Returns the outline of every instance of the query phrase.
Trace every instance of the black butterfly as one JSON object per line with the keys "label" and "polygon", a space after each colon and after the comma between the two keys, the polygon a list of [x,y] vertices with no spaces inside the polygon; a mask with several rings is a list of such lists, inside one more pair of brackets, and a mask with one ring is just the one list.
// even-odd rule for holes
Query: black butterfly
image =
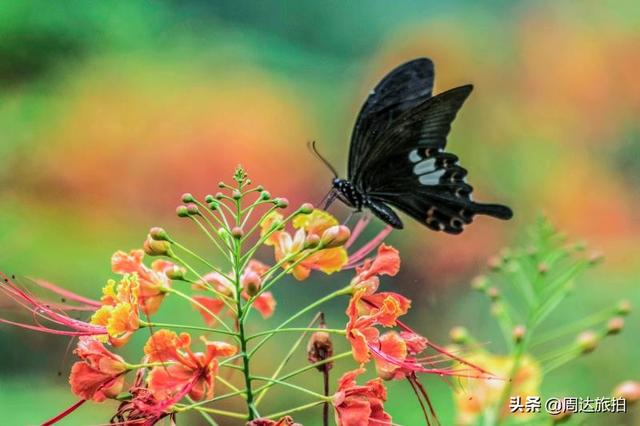
{"label": "black butterfly", "polygon": [[367,207],[376,216],[394,228],[403,229],[403,223],[390,206],[396,207],[433,230],[456,234],[462,232],[463,226],[472,222],[474,215],[483,214],[506,220],[512,217],[511,208],[496,204],[483,204],[472,201],[471,195],[473,188],[466,181],[467,170],[459,165],[457,155],[444,151],[447,136],[457,112],[473,89],[472,85],[464,85],[433,96],[434,68],[432,61],[426,58],[419,58],[399,66],[382,79],[368,97],[359,114],[353,131],[350,149],[347,180],[335,177],[326,207],[336,198],[359,211]]}

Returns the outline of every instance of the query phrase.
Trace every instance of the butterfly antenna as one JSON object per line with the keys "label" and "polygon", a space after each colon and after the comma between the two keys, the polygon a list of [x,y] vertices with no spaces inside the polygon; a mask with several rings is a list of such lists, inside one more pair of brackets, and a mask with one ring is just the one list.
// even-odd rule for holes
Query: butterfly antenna
{"label": "butterfly antenna", "polygon": [[316,142],[315,140],[308,143],[308,147],[317,158],[328,167],[333,174],[336,179],[338,175],[338,174],[335,168],[331,165],[329,161],[320,154],[316,146]]}

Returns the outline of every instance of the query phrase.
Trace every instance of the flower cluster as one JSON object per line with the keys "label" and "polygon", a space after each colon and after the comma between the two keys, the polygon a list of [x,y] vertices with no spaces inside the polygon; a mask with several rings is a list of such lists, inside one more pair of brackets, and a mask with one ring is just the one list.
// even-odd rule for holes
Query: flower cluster
{"label": "flower cluster", "polygon": [[[503,355],[490,352],[489,348],[475,340],[466,328],[455,327],[450,334],[454,344],[452,351],[465,350],[467,360],[481,365],[496,375],[498,379],[475,380],[461,379],[459,388],[455,394],[458,425],[486,424],[493,421],[499,423],[509,419],[532,420],[533,412],[510,410],[509,399],[519,397],[525,402],[528,396],[540,396],[540,388],[545,376],[575,359],[593,352],[603,340],[621,332],[624,326],[624,317],[630,313],[630,304],[625,301],[562,326],[545,327],[545,322],[570,293],[581,273],[599,263],[602,256],[598,253],[587,254],[584,244],[567,244],[564,235],[555,230],[545,218],[541,217],[530,232],[531,241],[523,247],[505,250],[489,260],[490,274],[476,277],[472,283],[473,288],[487,296],[491,304],[491,311],[501,329],[508,352]],[[545,421],[565,421],[572,413],[565,412]],[[517,292],[501,291],[499,286],[501,282]]]}
{"label": "flower cluster", "polygon": [[[54,424],[86,401],[100,402],[111,398],[121,402],[111,420],[113,424],[148,425],[192,411],[201,414],[213,425],[218,417],[253,425],[295,425],[292,415],[315,406],[323,406],[323,422],[328,425],[329,409],[333,409],[338,426],[393,425],[391,415],[384,407],[387,396],[385,380],[407,380],[414,390],[427,422],[436,415],[419,377],[422,373],[484,379],[492,375],[485,369],[433,343],[400,320],[410,309],[411,301],[397,292],[379,291],[380,279],[397,275],[400,267],[399,251],[383,242],[392,228],[383,228],[374,238],[354,249],[370,219],[362,217],[351,230],[333,216],[306,203],[286,215],[288,200],[273,197],[260,186],[254,187],[243,170],[238,168],[232,185],[220,182],[221,192],[200,199],[185,193],[176,215],[192,222],[217,249],[217,257],[204,257],[186,247],[162,228],[152,228],[140,249],[113,253],[110,269],[117,276],[107,281],[99,300],[88,299],[43,281],[31,283],[65,299],[63,304],[40,299],[14,278],[3,275],[2,292],[29,312],[33,321],[2,318],[2,322],[41,332],[79,337],[74,353],[79,359],[71,368],[69,382],[78,402],[44,424]],[[300,308],[275,327],[264,326],[276,310],[276,285],[289,275],[302,282],[315,273],[329,275],[343,271],[338,277],[344,286]],[[256,375],[253,364],[256,354],[269,340],[281,333],[298,333],[298,338],[279,357],[271,376]],[[310,402],[279,412],[265,414],[261,404],[268,391],[275,386],[294,389],[297,393],[313,398]],[[196,313],[197,323],[167,323],[154,320],[170,297]],[[339,320],[343,328],[327,328],[319,308],[330,300],[344,299],[346,316]],[[322,393],[291,383],[289,379],[314,368],[322,372],[326,383]],[[132,336],[142,332],[148,335],[137,360],[126,360],[114,350],[133,343]],[[309,334],[308,365],[286,373],[287,364]],[[352,358],[355,366],[338,380],[332,393],[329,372],[335,362]],[[247,410],[235,411],[222,404],[233,397],[243,402]],[[350,351],[334,353],[334,339],[343,339]],[[272,261],[255,259],[260,249],[273,251]],[[306,327],[290,327],[308,315],[315,315]],[[92,313],[86,321],[74,318],[73,311]],[[377,376],[365,382],[358,379],[368,369]],[[248,321],[254,309],[263,317],[258,321]]]}

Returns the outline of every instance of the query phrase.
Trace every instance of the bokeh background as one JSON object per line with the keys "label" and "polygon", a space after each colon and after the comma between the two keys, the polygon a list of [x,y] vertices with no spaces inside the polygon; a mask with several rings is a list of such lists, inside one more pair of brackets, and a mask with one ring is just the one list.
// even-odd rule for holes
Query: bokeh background
{"label": "bokeh background", "polygon": [[[94,298],[110,274],[109,258],[115,250],[140,247],[149,226],[162,225],[195,248],[208,249],[196,231],[175,218],[173,211],[183,191],[204,196],[241,163],[254,180],[295,203],[319,201],[329,188],[331,175],[307,150],[306,141],[314,140],[340,171],[345,171],[350,133],[356,113],[370,88],[392,67],[413,57],[428,56],[436,63],[436,92],[471,81],[476,88],[454,125],[448,145],[467,165],[478,199],[500,201],[514,207],[515,219],[507,223],[482,218],[460,236],[439,235],[412,223],[389,239],[404,255],[401,276],[387,283],[415,300],[409,322],[435,341],[446,342],[449,328],[464,324],[489,345],[498,337],[485,300],[469,290],[469,279],[484,269],[487,257],[518,239],[541,211],[568,235],[606,253],[606,262],[582,280],[555,322],[564,323],[626,297],[639,305],[640,191],[640,9],[634,0],[565,2],[455,1],[203,1],[0,1],[0,269],[24,276],[42,277]],[[66,339],[0,326],[0,411],[5,425],[38,424],[74,402],[65,379],[71,362]],[[609,394],[616,382],[640,378],[638,335],[640,328],[633,316],[626,331],[603,348],[546,378],[543,395],[601,396]],[[349,274],[288,283],[275,291],[279,305],[274,324],[304,302],[349,280]],[[419,424],[421,415],[405,383],[392,384],[388,406],[398,424]],[[105,424],[115,405],[85,405],[62,425]],[[449,385],[436,379],[428,382],[443,424],[453,424]],[[275,411],[302,397],[273,392],[269,403]],[[271,345],[260,360],[265,368],[278,361],[278,345]],[[341,325],[343,305],[328,309],[330,324]],[[171,300],[165,317],[183,315],[185,305]],[[317,411],[298,418],[306,424],[317,424]]]}

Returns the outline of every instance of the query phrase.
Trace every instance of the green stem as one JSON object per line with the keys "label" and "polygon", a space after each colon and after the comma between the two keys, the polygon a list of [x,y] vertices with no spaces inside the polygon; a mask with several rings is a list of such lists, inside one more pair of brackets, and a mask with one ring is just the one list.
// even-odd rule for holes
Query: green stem
{"label": "green stem", "polygon": [[275,418],[279,418],[285,415],[288,415],[292,413],[302,411],[319,405],[324,404],[325,400],[323,399],[321,400],[306,404],[279,412],[270,414],[264,417],[271,419]]}
{"label": "green stem", "polygon": [[283,328],[271,330],[262,331],[251,335],[245,339],[250,340],[264,335],[280,333],[287,332],[314,332],[318,331],[342,335],[346,335],[346,331],[343,329],[332,329],[315,327],[304,327],[300,328]]}
{"label": "green stem", "polygon": [[352,289],[350,285],[331,293],[323,298],[319,299],[306,307],[302,309],[290,317],[273,330],[261,340],[250,352],[249,357],[253,356],[277,331],[285,327],[290,323],[302,315],[328,301],[336,297],[344,295],[351,293]]}
{"label": "green stem", "polygon": [[[272,383],[281,385],[295,389],[301,392],[309,394],[318,398],[321,398],[325,400],[330,400],[331,398],[310,390],[303,387],[299,386],[280,380],[262,376],[252,376],[252,379],[256,380],[265,381]],[[258,400],[255,404],[257,405]]]}
{"label": "green stem", "polygon": [[196,330],[222,334],[236,337],[237,339],[238,334],[234,332],[200,326],[196,326],[179,324],[166,323],[148,322],[140,320],[140,327],[147,327],[170,328],[187,329],[192,330]]}
{"label": "green stem", "polygon": [[[247,347],[248,342],[246,338],[244,324],[241,320],[243,314],[243,310],[241,292],[241,285],[240,281],[243,267],[242,264],[242,242],[236,238],[234,242],[233,261],[234,277],[237,317],[238,335],[240,343],[240,353],[242,356],[242,371],[245,379],[246,397],[246,401],[248,413],[247,416],[248,420],[252,420],[260,416],[254,404],[254,396],[252,390],[252,384],[250,372],[250,358]],[[235,221],[237,226],[241,221],[241,215],[240,200],[235,200],[236,208]]]}
{"label": "green stem", "polygon": [[205,306],[199,302],[185,294],[174,288],[169,288],[165,291],[175,294],[184,299],[197,306],[213,318],[220,324],[224,327],[227,332],[232,332],[230,327],[218,316]]}
{"label": "green stem", "polygon": [[[299,337],[294,344],[289,350],[273,373],[270,379],[277,380],[278,376],[284,368],[304,339],[306,337],[307,331],[304,331]],[[267,393],[269,388],[267,388],[259,394],[256,400],[256,406],[258,406]],[[308,327],[312,326],[320,319],[322,314],[318,313],[312,320],[309,324]]]}

